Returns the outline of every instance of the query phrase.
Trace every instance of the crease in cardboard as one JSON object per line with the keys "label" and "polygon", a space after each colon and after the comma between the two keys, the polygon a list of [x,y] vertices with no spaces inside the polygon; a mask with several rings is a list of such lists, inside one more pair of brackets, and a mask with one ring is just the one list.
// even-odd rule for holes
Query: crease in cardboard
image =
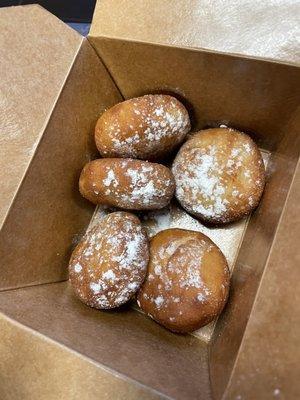
{"label": "crease in cardboard", "polygon": [[[54,110],[56,106],[62,92],[69,78],[69,75],[73,67],[74,62],[76,59],[81,46],[84,39],[82,36],[82,39],[71,62],[68,70],[57,95],[45,119],[45,121],[35,142],[32,146],[30,153],[32,156],[27,165],[23,175],[16,190],[2,222],[0,220],[0,227],[4,226],[11,207],[13,206],[15,202],[19,192],[22,186],[29,169],[38,151],[38,149],[44,137],[43,133],[44,133],[48,125]],[[43,8],[40,5],[39,8]]]}
{"label": "crease in cardboard", "polygon": [[[8,7],[1,9],[1,15],[3,19],[1,42],[1,53],[2,83],[1,100],[2,112],[0,118],[2,129],[1,141],[3,154],[1,160],[3,168],[1,177],[4,181],[0,213],[0,227],[4,224],[11,204],[18,191],[23,180],[36,147],[43,132],[45,121],[49,115],[49,109],[57,101],[65,79],[65,73],[70,65],[70,58],[80,46],[80,36],[77,32],[70,30],[61,43],[57,43],[53,33],[55,28],[58,35],[64,28],[64,24],[51,14],[45,18],[44,12],[40,6],[27,6],[25,7]],[[50,54],[58,56],[58,60],[50,65],[48,77],[53,84],[48,90],[43,81],[43,70],[49,66],[39,54],[44,51],[50,51]],[[20,66],[22,62],[23,73],[32,74],[32,81],[22,78]],[[29,21],[32,31],[36,34],[29,34],[24,18]],[[8,167],[9,163],[13,163],[15,167],[13,173]],[[18,31],[14,34],[15,25],[20,24]],[[49,35],[49,41],[43,40],[43,35]],[[43,32],[39,20],[44,22]],[[30,120],[30,114],[34,115],[33,121]],[[32,38],[32,43],[28,42],[28,37]],[[34,56],[34,60],[30,62],[30,56]],[[23,39],[25,45],[21,45]]]}
{"label": "crease in cardboard", "polygon": [[90,34],[86,37],[94,47],[95,40],[105,40],[118,41],[122,40],[123,42],[135,44],[145,44],[152,45],[158,47],[164,48],[183,49],[198,53],[199,52],[210,54],[223,56],[231,58],[235,58],[249,60],[265,62],[267,63],[284,65],[294,67],[300,67],[300,61],[294,61],[296,62],[282,60],[278,59],[269,58],[265,57],[253,56],[246,54],[241,53],[229,52],[217,50],[211,50],[210,48],[179,45],[168,43],[160,43],[147,40],[147,41],[123,37],[105,36],[107,35],[94,36]]}
{"label": "crease in cardboard", "polygon": [[121,102],[125,100],[125,97],[117,83],[114,78],[105,62],[98,52],[93,43],[93,41],[89,40],[90,36],[88,34],[87,39],[91,46],[94,51],[96,56],[98,57],[100,61],[103,65],[105,69],[111,80],[119,92],[122,98]]}

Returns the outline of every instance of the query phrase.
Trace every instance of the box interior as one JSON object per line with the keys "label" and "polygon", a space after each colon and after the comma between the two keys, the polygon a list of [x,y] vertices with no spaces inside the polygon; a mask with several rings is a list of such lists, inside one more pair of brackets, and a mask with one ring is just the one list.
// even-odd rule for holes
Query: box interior
{"label": "box interior", "polygon": [[[90,41],[108,69],[123,96],[129,98],[147,93],[165,92],[175,95],[186,105],[192,115],[193,131],[222,124],[234,127],[248,133],[270,157],[267,169],[267,183],[264,195],[258,209],[251,215],[246,229],[238,232],[237,246],[229,250],[228,258],[234,260],[230,300],[216,326],[207,327],[196,335],[207,344],[211,396],[221,398],[229,381],[240,346],[261,280],[284,207],[299,157],[299,136],[296,131],[299,120],[299,69],[295,66],[244,57],[214,53],[201,50],[187,49],[106,37],[91,37]],[[180,398],[184,394],[177,390],[175,395],[171,387],[166,382],[162,387],[156,384],[155,388],[168,395]],[[199,390],[204,390],[205,382],[201,382],[199,378],[193,382],[193,398],[199,397]],[[224,235],[229,240],[232,227],[224,227]],[[176,376],[175,370],[166,370],[171,376]],[[211,237],[217,241],[212,232]]]}
{"label": "box interior", "polygon": [[[13,264],[10,258],[15,250],[14,243],[9,242],[9,237],[17,237],[22,227],[14,222],[24,220],[33,232],[34,241],[20,248],[25,255],[33,249],[37,264],[43,260],[39,269],[27,267],[22,278],[17,268],[12,286],[26,286],[29,276],[36,275],[31,284],[44,282],[40,277],[44,270],[56,272],[52,275],[47,272],[47,280],[52,283],[0,292],[1,311],[8,316],[98,363],[99,367],[145,388],[144,398],[204,399],[221,398],[224,394],[234,367],[243,337],[270,253],[293,179],[299,156],[299,73],[295,66],[197,50],[97,37],[92,37],[88,40],[84,40],[76,57],[71,71],[54,109],[42,143],[37,152],[27,178],[34,182],[41,180],[45,189],[36,200],[50,205],[50,209],[33,217],[38,223],[32,227],[21,209],[13,216],[9,233],[1,231],[6,250],[4,254],[7,265]],[[185,103],[192,115],[193,131],[222,123],[245,131],[254,138],[263,151],[270,155],[267,170],[267,185],[261,202],[239,234],[241,243],[226,255],[232,258],[233,269],[229,302],[214,328],[201,336],[172,334],[129,306],[124,307],[118,312],[101,312],[86,307],[73,296],[67,282],[54,282],[66,279],[68,260],[76,232],[80,237],[92,216],[93,208],[78,195],[76,182],[81,168],[89,159],[96,157],[92,134],[96,119],[103,110],[121,100],[151,92],[163,92],[172,93]],[[22,203],[32,219],[33,185],[28,184]],[[50,155],[59,152],[53,182],[40,166],[45,163],[45,172],[54,166]],[[44,230],[49,215],[53,218],[48,230],[51,234],[38,243],[36,239]],[[52,188],[57,186],[57,181],[64,195],[49,200]],[[231,242],[232,226],[222,228],[221,235]],[[53,238],[53,232],[65,232],[62,240]],[[45,257],[41,257],[47,242],[48,246]],[[100,59],[96,57],[90,41]],[[76,206],[68,209],[70,202]],[[51,211],[59,203],[56,212]],[[117,86],[112,85],[111,76]],[[57,253],[64,255],[57,259]]]}

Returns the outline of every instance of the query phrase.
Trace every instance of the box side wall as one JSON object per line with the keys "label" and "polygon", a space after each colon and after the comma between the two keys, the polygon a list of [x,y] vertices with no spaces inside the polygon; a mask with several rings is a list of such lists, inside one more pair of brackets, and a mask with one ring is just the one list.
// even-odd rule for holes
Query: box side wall
{"label": "box side wall", "polygon": [[[170,399],[211,400],[209,381],[208,356],[207,345],[196,338],[188,335],[176,335],[162,327],[140,313],[127,306],[123,307],[117,311],[101,311],[88,307],[75,297],[68,282],[60,282],[51,284],[0,292],[0,308],[3,313],[11,318],[60,343],[65,346],[78,352],[117,373],[127,377],[163,394]],[[124,392],[120,399],[132,399]]]}
{"label": "box side wall", "polygon": [[[293,263],[297,254],[297,236],[291,234],[293,226],[289,229],[288,224],[284,223],[285,215],[289,213],[296,214],[300,212],[300,207],[296,200],[287,200],[290,191],[294,191],[298,183],[296,176],[300,174],[296,167],[300,151],[300,137],[299,133],[300,119],[300,107],[294,114],[285,128],[286,135],[275,152],[271,156],[268,172],[266,189],[259,207],[252,216],[242,244],[232,277],[230,299],[226,308],[218,322],[217,329],[215,330],[210,352],[210,359],[211,379],[216,398],[221,398],[230,377],[248,321],[255,324],[256,320],[260,321],[260,314],[252,309],[256,296],[261,296],[265,299],[267,286],[266,277],[272,274],[269,261],[277,247],[277,231],[284,231],[287,243],[292,250],[289,262]],[[285,269],[279,257],[275,266],[271,269],[275,272],[273,289],[284,298],[286,295],[284,287],[276,278],[276,269],[280,270]],[[265,356],[262,347],[254,353],[255,345],[253,345],[253,356],[259,358],[263,364]],[[288,286],[287,282],[290,278],[293,286],[293,275],[288,274],[285,281]],[[288,371],[285,379],[288,379]],[[278,285],[276,288],[275,281]]]}
{"label": "box side wall", "polygon": [[296,67],[273,63],[189,49],[178,48],[97,37],[89,37],[90,41],[111,73],[117,85],[125,98],[129,98],[153,92],[160,92],[173,93],[187,106],[192,116],[193,131],[222,123],[246,131],[252,135],[260,147],[272,151],[278,146],[284,134],[285,127],[299,103],[300,94],[298,85],[300,72]]}
{"label": "box side wall", "polygon": [[120,95],[88,41],[84,40],[69,76],[54,109],[26,175],[11,207],[0,234],[1,289],[5,289],[35,284],[62,280],[67,278],[67,267],[70,251],[87,225],[92,214],[94,207],[82,198],[78,191],[78,178],[83,165],[97,155],[93,137],[94,127],[98,116],[107,108],[121,100]]}
{"label": "box side wall", "polygon": [[297,169],[284,212],[269,256],[267,265],[243,340],[235,365],[225,398],[229,400],[237,397],[261,400],[276,398],[295,400],[300,398],[299,373],[300,345],[299,341],[300,335],[300,315],[296,308],[300,302],[300,294],[299,287],[300,273],[299,269],[300,263],[299,243],[300,231],[300,164]]}
{"label": "box side wall", "polygon": [[137,400],[141,399],[150,400],[164,399],[161,396],[129,380],[120,377],[81,356],[31,330],[0,314],[0,400],[20,399],[25,400],[54,400],[61,399],[84,400],[100,400],[123,399],[125,392],[128,399]]}

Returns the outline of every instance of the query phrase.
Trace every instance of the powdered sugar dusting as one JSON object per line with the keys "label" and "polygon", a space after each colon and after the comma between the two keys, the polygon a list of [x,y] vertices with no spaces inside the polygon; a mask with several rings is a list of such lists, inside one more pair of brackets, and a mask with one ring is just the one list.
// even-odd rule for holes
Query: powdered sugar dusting
{"label": "powdered sugar dusting", "polygon": [[229,266],[232,267],[238,250],[240,241],[247,223],[247,220],[242,220],[234,224],[231,224],[224,229],[223,227],[207,227],[198,220],[194,218],[184,210],[176,204],[172,204],[167,208],[162,210],[146,213],[142,216],[144,225],[147,230],[149,237],[152,237],[160,231],[170,228],[179,228],[202,232],[212,239],[222,251],[227,259]]}
{"label": "powdered sugar dusting", "polygon": [[150,237],[154,235],[162,230],[169,228],[171,225],[171,220],[172,220],[169,207],[161,210],[152,211],[144,214],[142,217],[142,219]]}
{"label": "powdered sugar dusting", "polygon": [[114,274],[113,270],[110,269],[103,273],[102,278],[108,280],[114,281],[116,277],[115,272]]}
{"label": "powdered sugar dusting", "polygon": [[200,302],[202,302],[207,298],[201,293],[197,295],[197,300]]}
{"label": "powdered sugar dusting", "polygon": [[[195,299],[199,302],[205,302],[210,293],[210,289],[206,286],[202,279],[202,258],[204,253],[211,251],[211,245],[204,240],[192,239],[184,237],[180,239],[174,239],[167,244],[162,244],[156,253],[153,252],[151,262],[155,279],[155,295],[151,295],[154,289],[148,292],[143,294],[144,299],[149,302],[158,310],[168,310],[171,306],[174,313],[171,320],[174,321],[180,316],[182,298],[180,294],[189,291],[195,293]],[[178,293],[178,296],[170,295],[166,296],[167,293],[172,293]],[[148,275],[148,282],[152,282]]]}
{"label": "powdered sugar dusting", "polygon": [[74,270],[76,273],[80,273],[82,270],[82,266],[78,263],[77,262],[74,266]]}
{"label": "powdered sugar dusting", "polygon": [[[246,213],[255,203],[252,193],[256,196],[260,196],[264,184],[263,180],[256,179],[260,176],[260,171],[257,164],[256,157],[252,158],[254,153],[250,140],[241,136],[233,146],[228,153],[227,145],[220,146],[218,143],[219,137],[216,138],[210,137],[211,144],[209,146],[203,137],[204,133],[200,133],[185,144],[178,154],[173,164],[172,170],[176,181],[176,197],[186,210],[209,220],[211,219],[226,222],[230,215],[240,209]],[[226,129],[225,135],[231,136],[232,135],[237,135],[236,131]],[[258,187],[255,181],[259,182]],[[232,143],[229,139],[227,143]],[[241,187],[241,192],[237,189]]]}
{"label": "powdered sugar dusting", "polygon": [[[123,157],[138,157],[141,153],[146,154],[153,155],[157,152],[161,152],[164,140],[173,139],[171,146],[174,146],[181,141],[190,129],[190,123],[188,114],[184,107],[178,103],[176,99],[168,96],[160,95],[148,95],[133,99],[127,101],[127,113],[130,109],[132,113],[131,125],[125,129],[120,125],[118,112],[113,114],[113,120],[110,122],[111,130],[108,132],[111,138],[113,149],[117,154]],[[130,120],[130,113],[127,118]]]}
{"label": "powdered sugar dusting", "polygon": [[113,170],[111,169],[109,169],[107,175],[107,177],[103,180],[103,184],[106,186],[110,186],[112,184],[113,186],[117,186],[118,185],[118,181],[117,183],[116,178]]}
{"label": "powdered sugar dusting", "polygon": [[102,288],[100,284],[101,283],[96,283],[92,282],[91,284],[90,282],[90,287],[94,294],[98,294]]}
{"label": "powdered sugar dusting", "polygon": [[118,306],[128,301],[140,286],[145,276],[148,260],[148,246],[146,236],[141,226],[137,221],[132,219],[129,214],[120,212],[110,214],[104,218],[90,230],[87,233],[79,249],[77,255],[76,249],[72,261],[73,267],[70,266],[70,278],[78,294],[87,304],[97,308],[110,308]]}
{"label": "powdered sugar dusting", "polygon": [[[186,269],[185,275],[179,281],[179,286],[182,288],[188,288],[190,287],[199,288],[203,287],[203,283],[201,277],[199,265],[201,265],[201,262],[203,254],[203,249],[198,246],[193,246],[195,248],[189,249],[191,256],[190,261]],[[186,261],[186,257],[187,257],[184,251],[179,258],[179,263]]]}
{"label": "powdered sugar dusting", "polygon": [[175,188],[175,183],[170,169],[160,164],[137,160],[129,159],[117,159],[111,160],[105,159],[93,160],[90,174],[86,177],[84,192],[88,193],[87,198],[93,202],[108,206],[118,207],[122,209],[135,210],[159,209],[167,205],[173,196]]}
{"label": "powdered sugar dusting", "polygon": [[[222,227],[208,227],[192,216],[176,204],[172,204],[168,207],[161,210],[148,212],[138,215],[143,218],[143,224],[146,229],[150,237],[162,230],[170,228],[179,228],[202,232],[212,239],[222,251],[227,259],[229,267],[232,271],[240,246],[248,221],[248,219],[241,220],[236,223],[228,225],[225,229]],[[193,333],[193,335],[208,343],[213,333],[215,321]],[[109,211],[101,206],[99,206],[91,222],[91,227],[98,224]],[[261,152],[266,166],[268,165],[269,153]],[[172,296],[172,302],[176,303],[180,303],[180,298],[178,296]],[[195,298],[198,302],[198,295],[203,302],[202,293],[197,293]],[[153,274],[148,275],[149,280],[154,278]],[[237,188],[235,195],[239,194]],[[127,164],[124,160],[124,166]]]}
{"label": "powdered sugar dusting", "polygon": [[274,389],[273,393],[274,397],[279,397],[281,393],[280,389],[276,388],[277,389]]}
{"label": "powdered sugar dusting", "polygon": [[208,217],[215,216],[219,216],[226,212],[226,198],[224,198],[225,188],[220,175],[220,171],[221,167],[217,161],[216,154],[216,146],[209,146],[207,152],[201,149],[195,148],[190,151],[191,160],[183,166],[180,159],[177,158],[173,166],[173,171],[176,182],[176,194],[179,201],[185,202],[187,194],[189,196],[191,205],[192,211]]}
{"label": "powdered sugar dusting", "polygon": [[128,169],[126,173],[129,177],[131,181],[129,187],[132,192],[127,195],[123,195],[122,199],[131,203],[138,201],[140,201],[147,206],[157,199],[164,197],[168,188],[172,183],[171,179],[164,180],[160,175],[158,170],[153,168],[151,165],[145,165],[140,169]]}
{"label": "powdered sugar dusting", "polygon": [[163,305],[164,301],[165,301],[163,296],[158,296],[152,300],[154,301],[154,302],[157,307],[159,308]]}

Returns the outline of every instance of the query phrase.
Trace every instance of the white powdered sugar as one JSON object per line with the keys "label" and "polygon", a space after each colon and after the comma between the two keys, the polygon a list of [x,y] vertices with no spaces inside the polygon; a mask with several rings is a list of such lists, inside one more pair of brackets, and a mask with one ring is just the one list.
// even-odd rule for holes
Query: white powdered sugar
{"label": "white powdered sugar", "polygon": [[106,186],[110,186],[112,183],[114,187],[118,185],[118,183],[117,181],[113,170],[109,169],[108,174],[107,172],[107,177],[103,180],[103,184]]}
{"label": "white powdered sugar", "polygon": [[157,208],[161,208],[168,200],[172,195],[174,182],[169,170],[161,165],[149,163],[145,161],[139,161],[130,159],[124,160],[115,160],[114,171],[110,168],[106,167],[104,178],[102,181],[103,187],[100,186],[100,192],[108,196],[105,200],[109,205],[127,209],[131,209],[149,207],[150,209]]}
{"label": "white powdered sugar", "polygon": [[197,300],[200,302],[202,302],[207,298],[201,293],[197,295]]}
{"label": "white powdered sugar", "polygon": [[78,263],[77,262],[74,266],[74,270],[76,273],[80,273],[82,270],[82,266]]}
{"label": "white powdered sugar", "polygon": [[143,185],[139,186],[141,187],[136,187],[132,189],[131,195],[132,201],[135,201],[139,199],[143,199],[141,200],[146,203],[150,203],[156,195],[157,196],[158,196],[157,189],[155,186],[154,182],[152,180]]}
{"label": "white powdered sugar", "polygon": [[[83,246],[79,255],[78,254],[73,267],[74,273],[72,279],[77,279],[83,282],[78,275],[84,271],[86,289],[88,296],[87,303],[98,308],[110,308],[118,306],[128,301],[140,286],[143,281],[146,271],[148,260],[148,251],[147,240],[142,228],[137,222],[129,217],[124,213],[111,213],[103,219],[100,223],[87,232]],[[78,290],[79,297],[83,298],[83,289]]]}
{"label": "white powdered sugar", "polygon": [[159,265],[155,265],[154,269],[154,273],[157,275],[160,275],[161,273],[161,266]]}
{"label": "white powdered sugar", "polygon": [[131,290],[136,290],[138,287],[138,283],[137,282],[133,282],[128,284],[128,288]]}
{"label": "white powdered sugar", "polygon": [[111,270],[109,270],[104,273],[103,272],[102,278],[105,279],[114,281],[116,277],[115,273],[110,269]]}
{"label": "white powdered sugar", "polygon": [[165,253],[169,256],[173,255],[177,247],[176,243],[172,242],[165,248]]}
{"label": "white powdered sugar", "polygon": [[[190,291],[194,295],[196,300],[203,303],[211,293],[209,289],[202,279],[202,260],[204,253],[210,252],[213,246],[203,240],[184,237],[180,239],[174,239],[172,242],[165,245],[161,245],[153,255],[151,260],[155,281],[155,294],[145,293],[143,295],[144,299],[150,302],[159,310],[167,309],[170,305],[174,312],[174,303],[178,304],[177,315],[179,315],[181,304],[180,293]],[[179,296],[171,295],[178,292]],[[176,256],[174,257],[176,251]]]}
{"label": "white powdered sugar", "polygon": [[[221,166],[218,164],[216,156],[216,146],[209,146],[207,153],[198,148],[195,148],[190,151],[191,160],[183,167],[181,164],[181,160],[176,159],[173,166],[173,171],[176,183],[176,194],[179,200],[185,203],[186,196],[188,195],[191,200],[192,207],[192,211],[208,216],[221,215],[226,211],[226,198],[224,198],[225,188],[220,177]],[[204,201],[200,201],[202,197]]]}
{"label": "white powdered sugar", "polygon": [[194,244],[190,244],[179,256],[176,261],[177,264],[181,264],[186,266],[185,270],[184,270],[179,279],[179,286],[182,288],[195,288],[199,289],[205,287],[201,277],[201,269],[202,259],[204,251],[208,251],[211,249],[205,245],[205,242],[195,242]]}
{"label": "white powdered sugar", "polygon": [[245,144],[243,144],[243,146],[247,153],[251,153],[252,151],[251,146],[247,143]]}
{"label": "white powdered sugar", "polygon": [[119,122],[119,115],[115,113],[114,119],[111,123],[112,129],[109,131],[115,151],[119,154],[135,157],[139,154],[139,148],[141,141],[145,147],[142,151],[152,153],[161,149],[161,141],[166,138],[174,140],[174,145],[180,141],[190,129],[190,123],[188,113],[175,99],[171,99],[162,95],[148,95],[140,98],[129,100],[133,115],[130,126],[129,124],[130,131],[128,130],[123,135]]}
{"label": "white powdered sugar", "polygon": [[171,221],[172,220],[170,211],[169,207],[161,210],[157,210],[146,213],[142,215],[142,219],[149,236],[151,237],[162,230],[167,229],[170,227]]}
{"label": "white powdered sugar", "polygon": [[157,116],[162,116],[164,114],[164,110],[162,106],[160,107],[159,107],[154,110],[154,114]]}
{"label": "white powdered sugar", "polygon": [[90,287],[94,294],[98,294],[102,288],[101,284],[99,283],[91,282],[90,285]]}
{"label": "white powdered sugar", "polygon": [[[120,265],[124,268],[129,268],[132,264],[137,262],[136,261],[137,253],[142,251],[142,246],[144,243],[144,238],[141,234],[141,230],[138,235],[138,233],[134,235],[126,241],[124,254],[123,258],[124,259],[120,261]],[[142,262],[142,269],[145,265],[144,261]],[[139,269],[140,268],[140,264],[135,266]]]}
{"label": "white powdered sugar", "polygon": [[172,183],[170,179],[163,179],[159,170],[154,168],[150,165],[143,165],[139,168],[134,169],[129,167],[124,174],[130,178],[130,182],[129,189],[126,194],[122,194],[121,197],[122,200],[131,204],[137,202],[141,203],[145,205],[150,205],[154,202],[158,201],[166,195],[168,188]]}
{"label": "white powdered sugar", "polygon": [[164,302],[165,301],[163,296],[156,296],[158,297],[154,298],[154,302],[158,308],[160,308]]}
{"label": "white powdered sugar", "polygon": [[237,148],[233,148],[231,152],[231,157],[235,158],[240,154],[241,150],[242,149]]}
{"label": "white powdered sugar", "polygon": [[[243,203],[246,195],[241,196],[235,185],[235,182],[248,192],[248,185],[254,185],[251,169],[248,158],[253,151],[249,143],[240,143],[231,149],[228,156],[224,155],[224,149],[215,145],[203,145],[203,147],[192,147],[192,145],[186,149],[182,148],[174,162],[172,170],[175,178],[176,186],[176,196],[185,209],[192,213],[199,214],[206,218],[224,218],[230,211],[233,204],[238,205],[241,200],[241,207],[245,207]],[[252,203],[250,198],[249,204],[251,207]]]}
{"label": "white powdered sugar", "polygon": [[132,136],[130,136],[123,139],[119,139],[118,137],[113,137],[112,141],[114,145],[114,149],[118,151],[124,151],[126,154],[129,150],[127,149],[130,149],[131,156],[133,157],[137,155],[137,151],[134,149],[134,145],[139,144],[141,139],[139,134],[137,133],[136,133]]}
{"label": "white powdered sugar", "polygon": [[[147,183],[147,181],[148,177],[141,171],[141,172],[136,169],[129,168],[125,174],[131,178],[131,184],[134,186],[139,185],[143,183]],[[153,171],[151,167],[150,170],[145,171],[145,172],[149,171],[149,172]]]}

